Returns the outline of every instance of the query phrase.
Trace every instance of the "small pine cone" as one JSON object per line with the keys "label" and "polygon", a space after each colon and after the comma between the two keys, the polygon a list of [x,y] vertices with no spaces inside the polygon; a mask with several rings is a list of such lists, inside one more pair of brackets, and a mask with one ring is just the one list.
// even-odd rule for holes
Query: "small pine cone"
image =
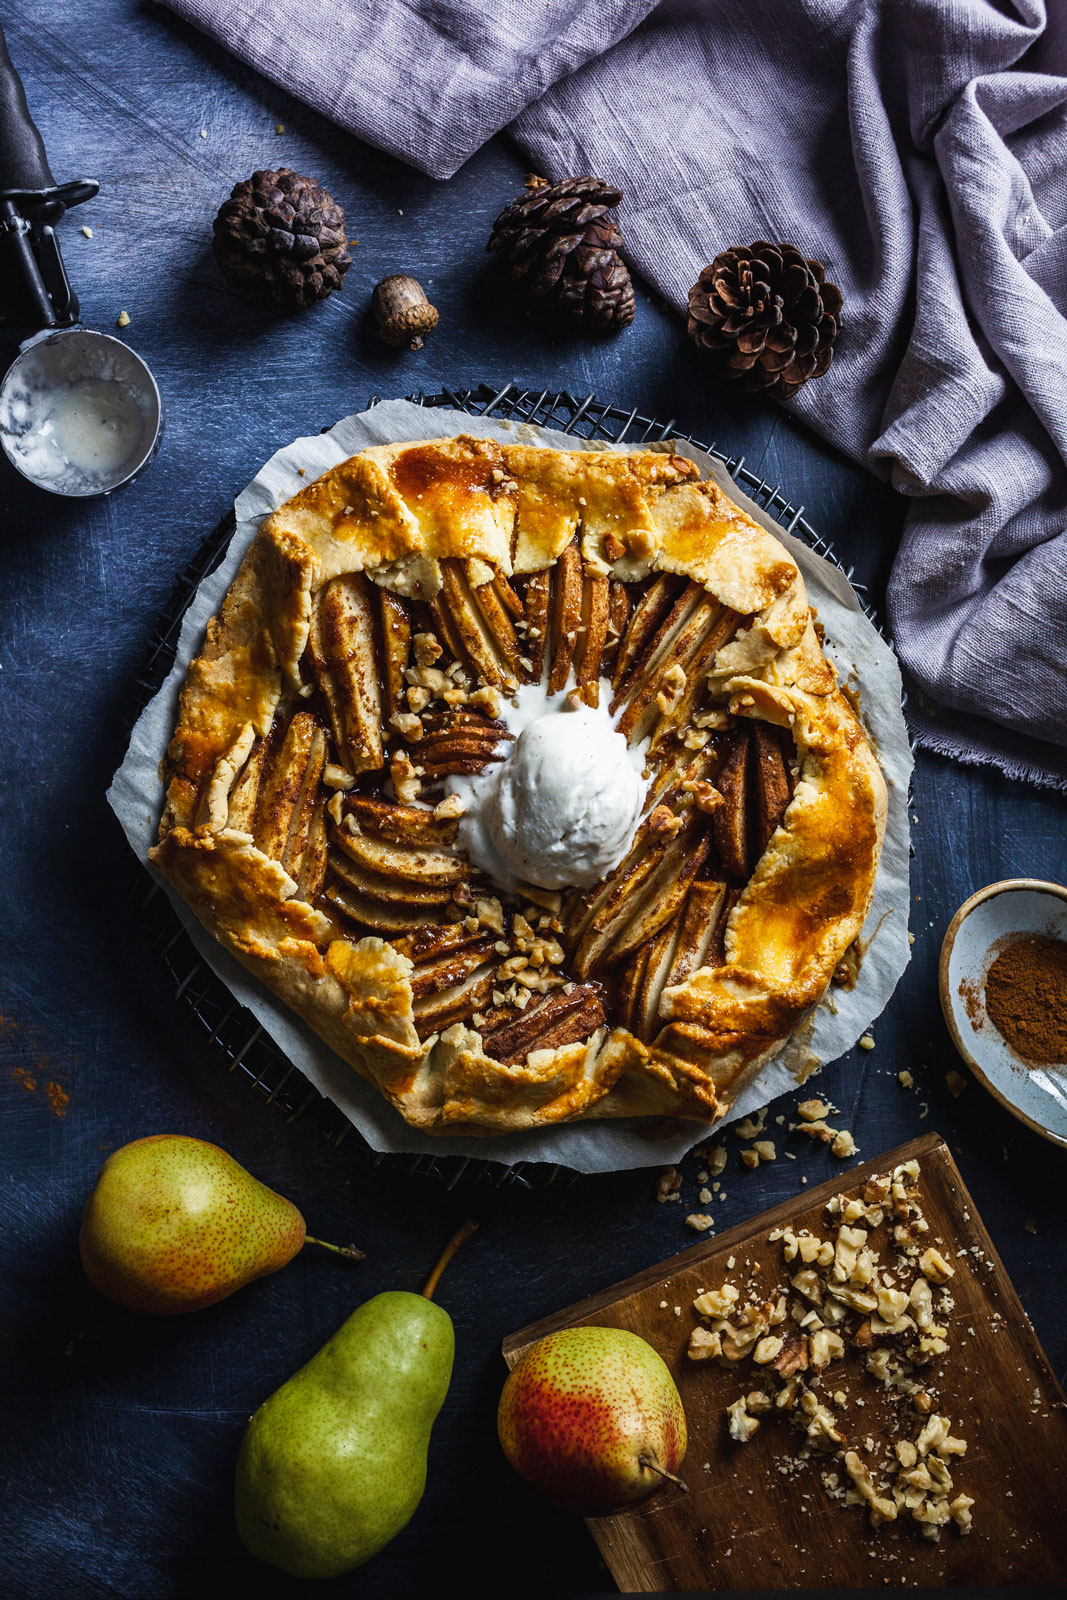
{"label": "small pine cone", "polygon": [[352,259],[348,253],[344,211],[316,181],[284,169],[256,171],[250,179],[237,184],[214,221],[214,255],[228,283],[248,299],[286,312],[304,309],[340,288]]}
{"label": "small pine cone", "polygon": [[774,399],[788,399],[810,378],[822,375],[830,365],[834,341],[840,328],[841,292],[826,279],[821,263],[803,258],[793,245],[759,241],[746,248],[737,246],[720,253],[691,289],[688,304],[688,333],[697,346],[711,355],[721,375],[738,382],[745,390],[764,392]]}
{"label": "small pine cone", "polygon": [[635,306],[632,282],[621,256],[623,237],[612,210],[622,198],[621,191],[596,178],[583,176],[531,188],[505,208],[496,220],[487,249],[500,252],[512,278],[530,294],[586,326],[600,330],[619,329],[633,321]]}

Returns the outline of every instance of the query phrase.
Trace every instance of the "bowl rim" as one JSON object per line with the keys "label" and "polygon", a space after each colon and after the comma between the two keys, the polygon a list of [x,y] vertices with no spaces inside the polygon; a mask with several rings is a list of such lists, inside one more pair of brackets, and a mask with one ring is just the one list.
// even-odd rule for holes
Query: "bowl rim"
{"label": "bowl rim", "polygon": [[1067,1150],[1067,1137],[1056,1133],[1025,1112],[991,1081],[965,1042],[956,1020],[948,978],[950,959],[958,933],[964,921],[983,902],[1002,893],[1016,891],[1043,892],[1067,902],[1067,887],[1050,881],[1031,878],[1014,878],[994,882],[975,892],[959,908],[948,925],[942,942],[938,972],[938,985],[943,1015],[956,1050],[986,1090],[1018,1120],[1052,1144]]}

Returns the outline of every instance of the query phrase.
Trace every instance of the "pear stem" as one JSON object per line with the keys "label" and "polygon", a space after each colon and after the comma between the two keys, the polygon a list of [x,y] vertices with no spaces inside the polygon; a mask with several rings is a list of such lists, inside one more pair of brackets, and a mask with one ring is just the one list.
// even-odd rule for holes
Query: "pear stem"
{"label": "pear stem", "polygon": [[456,1252],[478,1227],[478,1222],[468,1218],[459,1228],[446,1246],[421,1292],[428,1299],[432,1299],[442,1274]]}
{"label": "pear stem", "polygon": [[688,1485],[679,1477],[663,1468],[650,1455],[640,1455],[638,1459],[640,1466],[650,1470],[669,1480],[679,1487],[683,1492],[688,1493]]}
{"label": "pear stem", "polygon": [[365,1260],[365,1254],[353,1244],[343,1247],[315,1238],[309,1235],[305,1235],[304,1243],[318,1246],[324,1249],[342,1256],[352,1261]]}

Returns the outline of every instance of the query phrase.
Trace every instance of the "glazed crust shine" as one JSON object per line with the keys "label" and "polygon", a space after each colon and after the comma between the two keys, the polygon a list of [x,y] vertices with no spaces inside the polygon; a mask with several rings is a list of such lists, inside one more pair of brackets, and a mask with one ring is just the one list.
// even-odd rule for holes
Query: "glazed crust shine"
{"label": "glazed crust shine", "polygon": [[[886,786],[862,728],[819,644],[800,573],[785,547],[686,460],[664,451],[559,451],[462,437],[370,448],[323,475],[264,520],[189,671],[166,764],[166,798],[153,860],[215,936],[418,1128],[441,1133],[502,1133],[588,1118],[667,1114],[713,1122],[804,1021],[866,919],[885,826]],[[387,728],[409,656],[405,606],[433,616],[506,693],[538,652],[519,658],[504,618],[498,626],[504,654],[454,630],[447,605],[472,594],[516,604],[511,579],[532,595],[541,575],[578,566],[592,595],[667,580],[690,606],[712,608],[720,633],[707,632],[699,688],[723,728],[791,741],[790,793],[756,849],[744,886],[728,898],[721,934],[695,967],[657,994],[654,1029],[603,1021],[582,1038],[531,1049],[522,1059],[495,1060],[471,1015],[427,1036],[418,1027],[417,939],[358,932],[321,894],[326,853],[341,827],[331,836],[319,782],[331,761],[324,715],[310,712],[326,591],[351,620],[345,670],[359,674],[359,617],[376,605],[396,635],[395,663],[370,690],[358,683],[332,725],[352,775],[388,767],[391,752],[374,749],[374,708]],[[429,842],[408,860],[435,918],[452,888],[442,889],[448,830],[423,813]],[[282,707],[291,713],[282,761],[257,792],[256,830],[241,795],[277,755]],[[582,684],[581,640],[598,631],[588,600],[581,628],[555,631]],[[682,695],[679,749],[694,702]]]}

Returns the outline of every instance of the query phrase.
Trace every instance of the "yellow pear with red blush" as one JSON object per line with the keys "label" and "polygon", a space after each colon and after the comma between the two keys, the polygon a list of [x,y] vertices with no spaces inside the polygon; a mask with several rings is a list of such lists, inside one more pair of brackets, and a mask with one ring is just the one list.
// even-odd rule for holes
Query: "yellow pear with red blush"
{"label": "yellow pear with red blush", "polygon": [[247,1284],[284,1267],[307,1244],[316,1244],[350,1259],[363,1258],[356,1246],[338,1247],[308,1236],[301,1211],[290,1201],[264,1185],[221,1148],[209,1142],[181,1135],[155,1135],[136,1140],[115,1151],[104,1163],[84,1207],[80,1233],[80,1253],[87,1276],[104,1295],[128,1309],[159,1315],[187,1313],[212,1305]]}
{"label": "yellow pear with red blush", "polygon": [[507,1379],[498,1408],[498,1431],[502,1447],[514,1469],[556,1505],[590,1516],[609,1515],[635,1506],[670,1483],[685,1491],[686,1485],[675,1475],[685,1455],[687,1436],[684,1408],[672,1375],[661,1357],[646,1341],[628,1330],[601,1326],[577,1326],[552,1333],[528,1349]]}

